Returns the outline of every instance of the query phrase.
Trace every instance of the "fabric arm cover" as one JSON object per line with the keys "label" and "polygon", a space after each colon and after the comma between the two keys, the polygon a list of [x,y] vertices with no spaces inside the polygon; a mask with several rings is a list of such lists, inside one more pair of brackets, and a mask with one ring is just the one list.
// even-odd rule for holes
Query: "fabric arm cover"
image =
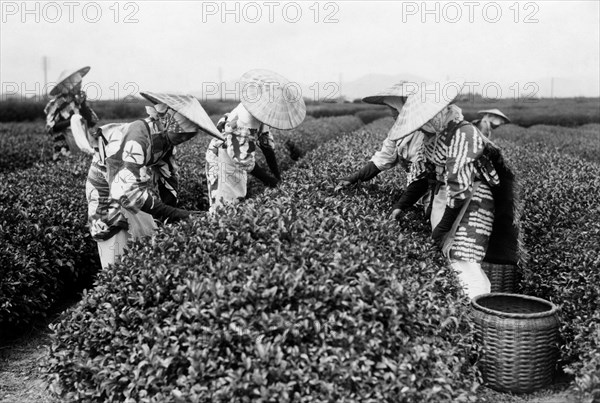
{"label": "fabric arm cover", "polygon": [[424,176],[421,178],[416,180],[409,184],[403,193],[400,198],[393,206],[393,210],[397,209],[404,210],[414,205],[420,198],[426,194],[429,187],[429,182],[428,177]]}
{"label": "fabric arm cover", "polygon": [[452,227],[458,216],[461,210],[463,202],[465,201],[461,201],[458,205],[454,207],[450,207],[446,206],[444,213],[440,221],[432,233],[432,238],[438,246],[442,246],[445,236],[451,231]]}
{"label": "fabric arm cover", "polygon": [[91,127],[95,126],[98,122],[98,118],[94,111],[90,108],[86,101],[83,101],[80,107],[80,113],[87,123],[89,127]]}
{"label": "fabric arm cover", "polygon": [[275,152],[273,139],[269,131],[264,132],[260,135],[258,143],[261,150],[262,151],[270,170],[277,179],[281,179],[281,177]]}
{"label": "fabric arm cover", "polygon": [[270,175],[269,174],[266,170],[257,163],[255,163],[253,170],[249,173],[251,174],[262,182],[267,186],[271,187],[275,187],[278,183],[278,179],[275,178]]}
{"label": "fabric arm cover", "polygon": [[378,175],[381,171],[371,160],[365,165],[361,169],[350,176],[341,179],[351,183],[355,183],[359,181],[368,181]]}
{"label": "fabric arm cover", "polygon": [[142,207],[141,206],[141,211],[145,212],[151,215],[156,218],[163,220],[167,220],[173,222],[186,218],[190,216],[190,212],[185,210],[170,206],[162,202],[158,198],[154,197],[148,197],[146,201]]}
{"label": "fabric arm cover", "polygon": [[56,123],[54,125],[51,130],[52,130],[53,133],[58,133],[63,131],[70,127],[70,120],[64,120]]}

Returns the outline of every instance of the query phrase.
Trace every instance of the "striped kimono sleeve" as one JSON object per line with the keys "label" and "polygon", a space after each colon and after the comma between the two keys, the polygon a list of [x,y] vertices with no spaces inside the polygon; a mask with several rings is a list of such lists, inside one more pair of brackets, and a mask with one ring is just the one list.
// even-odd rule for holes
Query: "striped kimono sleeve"
{"label": "striped kimono sleeve", "polygon": [[[54,131],[54,126],[59,122],[68,121],[73,114],[79,112],[74,102],[64,96],[60,96],[49,101],[44,110],[46,117],[46,127],[45,125],[46,132],[52,135]],[[59,131],[64,131],[64,129],[59,129]]]}
{"label": "striped kimono sleeve", "polygon": [[482,155],[484,148],[484,143],[479,133],[476,128],[469,124],[461,127],[456,130],[453,135],[448,137],[446,140],[448,146],[445,173],[445,180],[447,187],[447,206],[453,208],[458,207],[461,203],[471,195],[473,188],[473,183],[475,175],[475,161]]}

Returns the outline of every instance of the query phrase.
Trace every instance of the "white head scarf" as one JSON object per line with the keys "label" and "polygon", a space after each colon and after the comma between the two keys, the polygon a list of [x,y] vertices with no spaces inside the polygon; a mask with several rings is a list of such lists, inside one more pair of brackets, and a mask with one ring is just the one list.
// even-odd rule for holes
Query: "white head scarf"
{"label": "white head scarf", "polygon": [[465,119],[463,116],[462,111],[457,105],[451,104],[446,107],[421,127],[421,129],[429,132],[438,134],[444,131],[450,122],[459,122]]}
{"label": "white head scarf", "polygon": [[225,129],[235,130],[236,127],[239,126],[252,129],[258,129],[262,123],[257,119],[246,109],[241,102],[238,106],[231,111],[228,117],[228,121]]}
{"label": "white head scarf", "polygon": [[165,104],[157,104],[153,106],[146,106],[146,111],[151,118],[161,120],[166,130],[175,133],[188,133],[195,132],[199,129],[197,125],[178,112],[169,107]]}

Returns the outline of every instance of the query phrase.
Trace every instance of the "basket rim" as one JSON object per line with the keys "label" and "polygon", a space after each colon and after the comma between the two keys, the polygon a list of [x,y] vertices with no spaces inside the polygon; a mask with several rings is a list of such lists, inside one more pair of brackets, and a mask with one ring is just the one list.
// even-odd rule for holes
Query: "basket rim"
{"label": "basket rim", "polygon": [[[529,295],[509,293],[486,293],[474,297],[471,302],[473,309],[492,315],[501,317],[517,319],[531,319],[542,318],[554,315],[558,312],[558,307],[553,303],[547,300]],[[511,297],[534,301],[541,303],[550,307],[548,311],[537,313],[512,313],[504,312],[484,307],[478,303],[479,299],[488,298],[490,297]]]}

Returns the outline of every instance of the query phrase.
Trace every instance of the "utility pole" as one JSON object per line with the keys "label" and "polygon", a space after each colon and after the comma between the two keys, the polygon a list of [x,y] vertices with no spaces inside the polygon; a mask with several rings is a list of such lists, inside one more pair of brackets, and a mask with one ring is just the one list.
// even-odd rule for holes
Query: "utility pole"
{"label": "utility pole", "polygon": [[47,77],[47,67],[48,65],[47,60],[47,56],[43,56],[43,64],[44,78],[44,82],[43,93],[41,94],[40,95],[45,98],[47,97],[47,93],[48,91],[47,86],[48,82]]}
{"label": "utility pole", "polygon": [[339,92],[339,99],[342,100],[342,85],[343,77],[341,71],[339,74]]}
{"label": "utility pole", "polygon": [[554,98],[554,77],[551,77],[551,98]]}
{"label": "utility pole", "polygon": [[219,98],[222,103],[223,100],[223,90],[222,69],[221,67],[218,68],[219,84]]}

